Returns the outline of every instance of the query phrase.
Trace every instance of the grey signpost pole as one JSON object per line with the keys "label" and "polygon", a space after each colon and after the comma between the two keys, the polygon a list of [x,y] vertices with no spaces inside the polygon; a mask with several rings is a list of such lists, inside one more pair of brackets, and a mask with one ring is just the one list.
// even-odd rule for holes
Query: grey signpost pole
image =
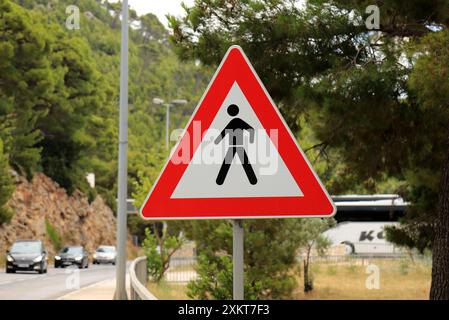
{"label": "grey signpost pole", "polygon": [[244,300],[244,265],[243,261],[244,257],[244,235],[243,224],[242,220],[233,220],[233,300]]}
{"label": "grey signpost pole", "polygon": [[127,225],[126,227],[127,217],[126,205],[127,197],[127,169],[128,119],[128,0],[123,0],[122,5],[121,48],[120,90],[119,135],[119,153],[118,176],[118,201],[117,224],[117,250],[116,273],[116,286],[115,299],[120,300],[127,300],[126,285],[126,247]]}

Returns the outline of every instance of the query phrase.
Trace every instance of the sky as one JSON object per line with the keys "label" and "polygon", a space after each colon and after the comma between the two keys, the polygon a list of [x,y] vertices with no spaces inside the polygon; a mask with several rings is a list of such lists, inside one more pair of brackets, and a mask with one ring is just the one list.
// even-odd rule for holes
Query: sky
{"label": "sky", "polygon": [[[165,27],[167,27],[167,20],[164,16],[168,13],[176,16],[183,15],[184,11],[181,6],[182,1],[183,2],[190,6],[193,4],[194,0],[128,0],[129,5],[139,14],[137,15],[142,15],[150,12],[156,15]],[[117,2],[114,0],[110,0],[110,2]]]}

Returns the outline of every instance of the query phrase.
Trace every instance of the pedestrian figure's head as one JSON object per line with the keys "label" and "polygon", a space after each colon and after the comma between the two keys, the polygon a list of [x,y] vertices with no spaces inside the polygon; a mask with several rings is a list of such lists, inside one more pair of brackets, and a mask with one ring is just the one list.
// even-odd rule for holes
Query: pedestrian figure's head
{"label": "pedestrian figure's head", "polygon": [[239,107],[236,105],[234,104],[232,104],[228,106],[227,111],[228,114],[233,117],[237,115],[239,112]]}

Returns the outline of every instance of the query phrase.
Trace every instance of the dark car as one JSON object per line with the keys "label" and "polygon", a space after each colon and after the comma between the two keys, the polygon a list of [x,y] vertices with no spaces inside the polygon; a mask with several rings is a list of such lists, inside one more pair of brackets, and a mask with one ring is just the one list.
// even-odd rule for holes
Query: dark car
{"label": "dark car", "polygon": [[17,240],[12,246],[8,252],[7,250],[6,261],[6,273],[14,273],[17,271],[36,271],[41,274],[47,272],[47,266],[48,254],[44,247],[43,243],[39,240]]}
{"label": "dark car", "polygon": [[71,265],[75,265],[80,268],[88,268],[89,264],[88,257],[89,256],[86,250],[81,246],[67,246],[62,249],[54,258],[55,264],[55,268],[57,268]]}

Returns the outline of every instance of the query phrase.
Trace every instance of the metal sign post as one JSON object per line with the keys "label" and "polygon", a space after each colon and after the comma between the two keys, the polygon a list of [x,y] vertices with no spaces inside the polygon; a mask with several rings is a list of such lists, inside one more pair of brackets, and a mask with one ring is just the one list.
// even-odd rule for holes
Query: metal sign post
{"label": "metal sign post", "polygon": [[233,220],[233,300],[244,300],[244,244],[244,237],[243,220]]}
{"label": "metal sign post", "polygon": [[119,140],[118,189],[117,236],[116,286],[115,299],[120,300],[127,300],[126,285],[126,246],[127,228],[126,224],[127,220],[127,169],[128,121],[128,0],[123,0],[122,7],[121,52],[120,87]]}

